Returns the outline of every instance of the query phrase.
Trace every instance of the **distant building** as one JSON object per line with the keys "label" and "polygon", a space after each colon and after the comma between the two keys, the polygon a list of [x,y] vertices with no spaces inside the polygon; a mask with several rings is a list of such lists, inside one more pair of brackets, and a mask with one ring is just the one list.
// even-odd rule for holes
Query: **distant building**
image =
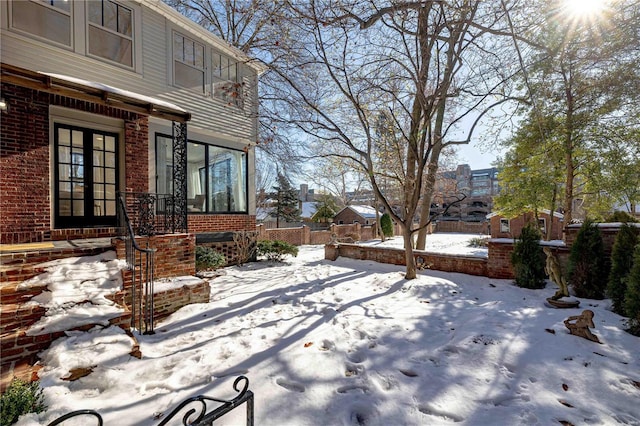
{"label": "distant building", "polygon": [[432,201],[431,210],[432,215],[442,215],[439,220],[485,221],[493,206],[493,197],[499,193],[498,176],[498,168],[492,168],[473,170],[466,163],[457,167],[455,171],[448,171],[440,173],[436,180],[434,197]]}
{"label": "distant building", "polygon": [[[519,238],[523,227],[528,223],[535,222],[535,216],[533,212],[528,212],[511,219],[503,217],[498,213],[492,213],[486,216],[490,221],[490,233],[492,238]],[[564,222],[564,217],[561,213],[553,212],[553,219],[551,219],[551,215],[549,210],[542,210],[538,212],[538,224],[540,232],[543,238],[551,240],[558,240],[562,239]]]}
{"label": "distant building", "polygon": [[376,223],[376,211],[373,207],[352,205],[344,208],[334,216],[334,223],[339,225],[342,224],[348,224],[359,223],[362,225],[372,225]]}

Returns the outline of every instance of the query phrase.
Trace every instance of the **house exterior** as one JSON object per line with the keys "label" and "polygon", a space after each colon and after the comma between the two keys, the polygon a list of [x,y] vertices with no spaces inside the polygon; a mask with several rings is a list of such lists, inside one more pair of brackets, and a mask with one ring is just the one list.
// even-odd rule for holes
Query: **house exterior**
{"label": "house exterior", "polygon": [[361,225],[372,225],[376,223],[376,210],[370,206],[351,205],[345,207],[334,216],[334,223],[339,225],[359,223]]}
{"label": "house exterior", "polygon": [[[495,212],[486,216],[490,221],[490,233],[492,238],[519,238],[522,228],[528,223],[535,222],[535,216],[533,212],[528,212],[514,218],[507,218]],[[550,240],[561,240],[563,237],[564,217],[561,213],[555,212],[551,215],[549,210],[543,210],[538,212],[538,218],[539,228],[543,238]]]}
{"label": "house exterior", "polygon": [[153,213],[172,212],[170,231],[213,237],[227,252],[232,231],[255,230],[254,146],[257,138],[257,79],[263,67],[158,0],[10,1],[0,2],[0,17],[2,74],[1,78],[0,243],[7,244],[111,236],[116,236],[118,194],[125,195],[127,208],[149,202]]}

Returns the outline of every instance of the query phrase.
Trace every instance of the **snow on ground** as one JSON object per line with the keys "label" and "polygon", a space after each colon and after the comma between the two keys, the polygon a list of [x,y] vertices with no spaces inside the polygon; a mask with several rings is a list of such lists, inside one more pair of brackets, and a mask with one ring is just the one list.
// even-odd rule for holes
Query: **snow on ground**
{"label": "snow on ground", "polygon": [[[186,306],[157,326],[155,335],[138,336],[143,359],[130,357],[131,341],[119,328],[96,329],[57,340],[42,356],[44,367],[40,373],[49,410],[41,415],[30,414],[21,418],[20,425],[44,424],[69,411],[82,408],[95,409],[103,415],[106,425],[154,425],[186,398],[201,394],[219,398],[233,398],[232,382],[240,374],[248,376],[255,399],[256,425],[552,425],[556,424],[591,425],[640,424],[640,339],[623,331],[623,319],[609,310],[609,301],[582,300],[581,309],[560,310],[547,307],[544,300],[555,292],[553,284],[542,290],[517,289],[511,281],[426,270],[415,280],[404,281],[402,267],[349,259],[325,260],[323,246],[302,246],[299,255],[282,264],[260,262],[222,269],[223,275],[212,280],[212,302]],[[563,322],[568,316],[579,314],[584,308],[595,311],[595,332],[602,345],[568,334]],[[74,382],[63,381],[71,368],[91,367],[94,372]],[[222,418],[220,424],[243,424],[243,407]],[[429,237],[432,243],[446,245],[459,235],[439,233]]]}

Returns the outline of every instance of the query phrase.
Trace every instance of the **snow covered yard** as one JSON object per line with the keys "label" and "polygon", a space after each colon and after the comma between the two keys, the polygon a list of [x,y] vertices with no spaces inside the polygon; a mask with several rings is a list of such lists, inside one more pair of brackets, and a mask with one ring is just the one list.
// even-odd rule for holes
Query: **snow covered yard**
{"label": "snow covered yard", "polygon": [[[340,258],[335,262],[324,260],[323,246],[302,246],[299,255],[283,264],[256,263],[223,269],[223,276],[213,279],[211,303],[186,306],[157,326],[157,335],[138,336],[143,359],[130,357],[131,339],[116,327],[69,334],[42,354],[44,367],[40,373],[49,410],[41,415],[23,416],[19,425],[44,424],[67,412],[82,408],[96,409],[103,415],[106,425],[155,425],[185,398],[201,394],[219,398],[233,398],[232,382],[238,374],[247,375],[255,398],[256,425],[549,425],[558,424],[589,425],[640,424],[640,339],[623,331],[623,319],[608,310],[609,301],[582,300],[580,309],[558,310],[545,306],[545,301],[556,289],[528,290],[515,287],[510,281],[426,270],[414,281],[403,280],[403,267]],[[593,310],[599,344],[568,334],[562,320],[585,309]],[[468,253],[464,244],[453,244],[453,235],[429,236],[440,249]],[[62,380],[72,368],[93,368],[92,374],[72,382]],[[220,424],[243,424],[243,408],[221,419]]]}

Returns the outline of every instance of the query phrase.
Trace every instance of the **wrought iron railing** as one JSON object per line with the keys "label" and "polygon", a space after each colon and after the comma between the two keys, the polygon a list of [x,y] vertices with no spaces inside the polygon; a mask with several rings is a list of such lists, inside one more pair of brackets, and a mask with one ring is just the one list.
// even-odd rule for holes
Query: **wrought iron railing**
{"label": "wrought iron railing", "polygon": [[[184,401],[168,414],[157,426],[164,426],[183,412],[182,421],[182,426],[212,426],[213,422],[246,402],[246,426],[254,426],[254,393],[248,389],[249,381],[247,377],[243,376],[238,376],[234,382],[233,389],[239,393],[232,400],[225,400],[208,397],[202,395],[190,398]],[[79,410],[64,415],[50,423],[46,426],[55,426],[71,418],[86,415],[90,415],[96,417],[98,421],[98,426],[102,426],[103,422],[101,415],[93,410]],[[214,409],[210,411],[207,402],[212,402],[221,404]],[[245,382],[241,390],[238,386],[239,382]],[[196,404],[200,411],[195,408],[188,408]]]}
{"label": "wrought iron railing", "polygon": [[124,197],[126,209],[131,220],[132,227],[136,235],[150,236],[155,235],[186,232],[186,218],[181,217],[187,212],[181,213],[177,207],[176,198],[172,195],[166,194],[124,192],[120,194]]}
{"label": "wrought iron railing", "polygon": [[122,193],[118,198],[118,223],[121,237],[125,242],[125,247],[127,268],[131,273],[131,327],[136,329],[141,333],[150,334],[154,332],[154,270],[155,250],[149,247],[143,248],[138,245],[132,224],[128,214],[124,197]]}

